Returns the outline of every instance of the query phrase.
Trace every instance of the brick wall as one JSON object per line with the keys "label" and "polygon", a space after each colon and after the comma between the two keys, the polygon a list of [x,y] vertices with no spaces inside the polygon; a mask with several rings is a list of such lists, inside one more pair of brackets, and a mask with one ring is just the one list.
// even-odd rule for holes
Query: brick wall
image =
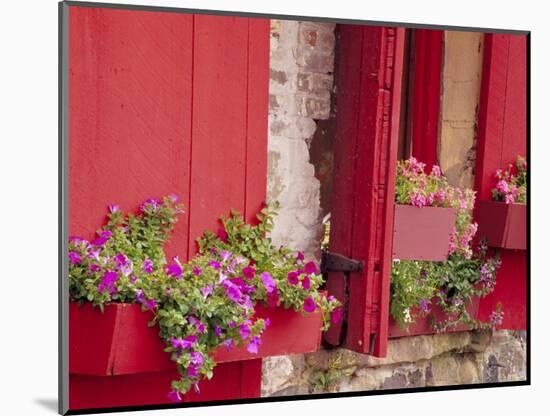
{"label": "brick wall", "polygon": [[327,120],[330,115],[331,92],[333,85],[334,47],[335,41],[333,24],[272,20],[271,30],[270,77],[268,160],[268,200],[278,200],[281,204],[281,209],[276,221],[272,236],[276,244],[284,244],[303,251],[310,258],[319,256],[319,242],[322,231],[320,202],[320,182],[315,176],[314,166],[310,162],[309,146],[317,127],[316,120]]}

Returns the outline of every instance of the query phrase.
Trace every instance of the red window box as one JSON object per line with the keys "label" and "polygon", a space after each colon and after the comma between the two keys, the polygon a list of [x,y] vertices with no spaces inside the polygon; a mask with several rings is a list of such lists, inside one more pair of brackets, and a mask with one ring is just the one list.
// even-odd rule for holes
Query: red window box
{"label": "red window box", "polygon": [[486,200],[480,202],[479,211],[479,236],[486,239],[489,246],[507,249],[526,250],[527,206],[524,204],[507,204],[503,202]]}
{"label": "red window box", "polygon": [[456,219],[456,210],[452,208],[432,207],[417,207],[410,205],[396,204],[394,214],[394,227],[392,256],[394,259],[409,260],[443,261],[447,259],[449,241]]}
{"label": "red window box", "polygon": [[[395,338],[407,336],[426,335],[437,333],[436,332],[433,327],[434,318],[436,323],[442,322],[450,317],[450,315],[446,314],[438,304],[436,299],[434,298],[431,305],[431,310],[426,316],[417,316],[414,323],[410,324],[407,328],[401,328],[394,320],[390,315],[390,317],[388,330],[389,338]],[[476,319],[479,303],[479,297],[474,297],[467,306],[467,311],[472,318]],[[471,328],[467,325],[461,323],[459,324],[448,328],[443,332],[454,332],[471,330]]]}
{"label": "red window box", "polygon": [[[104,313],[90,304],[70,303],[69,341],[70,373],[101,376],[131,374],[175,369],[175,364],[171,361],[169,353],[164,352],[165,344],[158,335],[158,327],[148,327],[147,323],[152,317],[150,312],[142,312],[138,304],[110,304],[105,306]],[[322,317],[320,311],[303,315],[290,309],[265,307],[259,304],[256,307],[256,316],[260,318],[270,318],[271,324],[264,333],[258,355],[247,352],[245,346],[228,351],[225,347],[221,347],[214,353],[217,363],[255,359],[269,356],[313,352],[320,348]]]}

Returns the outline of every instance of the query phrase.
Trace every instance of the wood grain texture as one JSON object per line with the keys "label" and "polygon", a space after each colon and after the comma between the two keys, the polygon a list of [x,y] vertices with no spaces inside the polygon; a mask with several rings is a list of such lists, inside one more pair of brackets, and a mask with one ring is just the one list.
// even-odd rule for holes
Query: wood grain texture
{"label": "wood grain texture", "polygon": [[[484,56],[478,125],[476,172],[475,182],[478,200],[490,200],[491,190],[497,184],[494,175],[497,169],[506,167],[507,163],[514,163],[517,155],[526,156],[527,146],[527,119],[526,114],[527,92],[527,39],[525,35],[508,35],[486,34],[484,40]],[[527,255],[526,251],[501,250],[502,265],[497,274],[495,291],[481,300],[478,316],[481,320],[488,320],[491,313],[501,304],[504,312],[504,321],[499,329],[525,329],[527,313]],[[474,214],[475,221],[480,220],[479,208],[475,207]]]}
{"label": "wood grain texture", "polygon": [[382,356],[386,353],[392,236],[393,230],[393,208],[401,87],[404,33],[400,30],[378,27],[346,26],[341,28],[341,57],[338,82],[338,106],[346,111],[338,111],[335,153],[334,188],[331,228],[330,250],[365,262],[362,273],[351,273],[347,276],[341,273],[329,273],[327,287],[330,293],[346,302],[346,326],[332,328],[326,338],[328,342],[335,344],[343,337],[344,346],[353,350]]}
{"label": "wood grain texture", "polygon": [[437,154],[439,135],[440,106],[441,92],[442,63],[443,39],[444,31],[440,30],[414,29],[415,44],[412,116],[412,132],[411,136],[412,146],[412,154],[419,160],[426,163],[428,171],[433,165],[438,164]]}
{"label": "wood grain texture", "polygon": [[[150,12],[146,13],[124,10],[70,7],[69,92],[70,96],[69,145],[69,234],[90,238],[95,230],[104,224],[108,204],[119,204],[123,210],[134,212],[145,199],[176,193],[187,207],[187,191],[189,180],[189,161],[191,138],[191,101],[185,97],[191,97],[192,29],[192,15]],[[176,229],[172,242],[167,248],[168,255],[186,252],[188,238],[184,218]]]}
{"label": "wood grain texture", "polygon": [[[185,217],[177,224],[172,242],[166,247],[168,257],[178,255],[183,261],[196,252],[195,240],[206,229],[216,231],[218,217],[229,214],[230,209],[240,210],[250,220],[265,201],[267,162],[267,128],[269,60],[269,20],[71,6],[69,10],[70,135],[69,142],[69,234],[91,238],[95,230],[104,224],[108,204],[119,204],[124,211],[135,211],[145,199],[175,193],[186,207]],[[143,373],[109,377],[108,381],[88,376],[71,376],[71,408],[77,408],[166,403],[172,372],[155,371],[153,376]],[[186,396],[185,400],[194,401],[258,396],[261,382],[261,363],[253,359],[247,364],[222,364],[217,369],[215,379],[206,383],[209,388],[199,396]],[[140,364],[118,357],[115,364],[108,360],[106,373],[117,367],[120,373],[138,369]]]}

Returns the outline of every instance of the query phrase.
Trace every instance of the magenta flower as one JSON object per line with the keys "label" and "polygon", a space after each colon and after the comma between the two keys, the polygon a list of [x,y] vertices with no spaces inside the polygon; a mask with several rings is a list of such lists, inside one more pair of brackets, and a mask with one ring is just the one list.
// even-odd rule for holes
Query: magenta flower
{"label": "magenta flower", "polygon": [[121,266],[120,267],[119,269],[121,273],[125,276],[129,276],[133,271],[133,263],[130,261],[127,262],[127,263]]}
{"label": "magenta flower", "polygon": [[267,318],[264,320],[264,324],[266,329],[270,326],[271,322],[269,318]]}
{"label": "magenta flower", "polygon": [[214,328],[214,333],[216,337],[220,337],[223,333],[223,329],[218,325],[217,324]]}
{"label": "magenta flower", "polygon": [[253,337],[250,341],[247,346],[247,351],[252,354],[256,354],[258,353],[258,349],[261,344],[261,341],[259,337]]}
{"label": "magenta flower", "polygon": [[108,204],[108,209],[110,213],[116,213],[120,211],[120,209],[119,205],[114,204],[110,204],[109,206]]}
{"label": "magenta flower", "polygon": [[189,316],[187,319],[190,324],[195,326],[198,332],[202,334],[203,333],[206,331],[205,325],[198,319],[197,318],[193,316]]}
{"label": "magenta flower", "polygon": [[343,313],[342,308],[335,308],[331,313],[331,321],[333,324],[337,324],[341,321]]}
{"label": "magenta flower", "polygon": [[192,364],[190,364],[187,369],[187,376],[192,377],[198,377],[199,375],[198,369],[199,369],[196,365]]}
{"label": "magenta flower", "polygon": [[171,390],[167,395],[169,400],[176,403],[176,402],[180,402],[182,399],[182,398],[179,391],[175,390]]}
{"label": "magenta flower", "polygon": [[301,282],[302,287],[307,290],[309,290],[311,286],[311,282],[309,277],[308,276],[304,276]]}
{"label": "magenta flower", "polygon": [[504,180],[499,180],[495,188],[501,193],[507,193],[509,189],[508,183]]}
{"label": "magenta flower", "polygon": [[430,301],[426,299],[421,299],[419,305],[420,309],[422,312],[427,313],[430,311],[430,306],[429,308],[430,302]]}
{"label": "magenta flower", "polygon": [[441,177],[441,168],[437,165],[433,165],[432,168],[431,174],[436,177]]}
{"label": "magenta flower", "polygon": [[305,257],[304,256],[303,252],[298,251],[296,254],[296,256],[297,260],[302,261],[303,261]]}
{"label": "magenta flower", "polygon": [[149,273],[147,274],[153,273],[154,269],[154,265],[153,261],[146,257],[143,262],[142,269],[145,273]]}
{"label": "magenta flower", "polygon": [[107,291],[111,294],[116,293],[116,289],[114,285],[118,279],[118,273],[117,273],[113,271],[107,271],[98,285],[98,291],[102,293],[106,291]]}
{"label": "magenta flower", "polygon": [[317,274],[318,272],[318,270],[316,265],[313,261],[309,261],[311,262],[306,263],[304,267],[306,274],[310,275],[313,274]]}
{"label": "magenta flower", "polygon": [[221,264],[217,261],[213,260],[210,260],[207,264],[216,270],[219,270],[221,268]]}
{"label": "magenta flower", "polygon": [[223,283],[226,295],[230,299],[234,302],[238,303],[241,300],[242,294],[238,287],[232,283],[228,280],[225,280]]}
{"label": "magenta flower", "polygon": [[193,347],[197,341],[198,337],[195,335],[191,335],[186,337],[182,340],[181,347],[181,348],[185,349],[189,349]]}
{"label": "magenta flower", "polygon": [[137,290],[136,291],[136,298],[137,302],[142,303],[144,302],[144,294],[143,290],[139,289]]}
{"label": "magenta flower", "polygon": [[173,277],[178,280],[181,278],[183,270],[182,269],[179,264],[175,263],[174,263],[167,265],[167,274],[172,277]]}
{"label": "magenta flower", "polygon": [[190,353],[191,361],[191,363],[200,368],[203,364],[204,360],[202,353],[193,351],[193,352]]}
{"label": "magenta flower", "polygon": [[274,307],[278,306],[280,298],[277,290],[272,291],[274,292],[268,293],[267,299],[267,303],[269,307]]}
{"label": "magenta flower", "polygon": [[227,241],[228,236],[226,232],[223,228],[219,228],[217,231],[217,235],[220,240],[224,242],[228,242]]}
{"label": "magenta flower", "polygon": [[213,287],[212,285],[208,285],[200,289],[203,296],[206,298],[213,293]]}
{"label": "magenta flower", "polygon": [[298,277],[298,273],[296,271],[292,271],[288,273],[287,278],[289,284],[293,285],[297,285],[299,281]]}
{"label": "magenta flower", "polygon": [[505,203],[507,204],[511,204],[515,202],[515,199],[513,194],[506,194],[505,197]]}
{"label": "magenta flower", "polygon": [[89,265],[89,270],[93,272],[97,272],[101,270],[100,266],[94,263],[93,263]]}
{"label": "magenta flower", "polygon": [[227,351],[229,351],[233,349],[234,345],[234,340],[230,338],[223,342],[222,345],[224,345],[227,349]]}
{"label": "magenta flower", "polygon": [[158,200],[153,198],[149,198],[141,205],[140,209],[142,212],[146,212],[147,210],[156,211],[161,205]]}
{"label": "magenta flower", "polygon": [[311,312],[310,313],[315,311],[317,306],[316,306],[315,302],[311,296],[304,300],[304,304],[303,305],[304,311],[309,312]]}
{"label": "magenta flower", "polygon": [[424,195],[423,195],[419,192],[414,193],[410,192],[409,193],[409,198],[411,202],[411,205],[418,207],[422,207],[427,205],[427,201]]}
{"label": "magenta flower", "polygon": [[262,272],[260,276],[263,283],[269,295],[270,292],[271,293],[276,290],[276,283],[268,272]]}
{"label": "magenta flower", "polygon": [[243,340],[247,338],[250,334],[251,331],[250,330],[249,326],[245,324],[241,324],[239,327],[238,331],[240,335]]}
{"label": "magenta flower", "polygon": [[232,253],[226,250],[222,250],[220,253],[221,260],[225,262],[226,261],[232,257]]}
{"label": "magenta flower", "polygon": [[230,328],[234,328],[236,325],[234,321],[229,321],[228,325]]}
{"label": "magenta flower", "polygon": [[68,256],[69,254],[69,260],[71,264],[80,264],[82,260],[81,256],[76,252],[74,251],[69,251]]}
{"label": "magenta flower", "polygon": [[99,261],[100,259],[100,255],[101,249],[97,248],[98,249],[90,249],[88,253],[87,257],[96,260],[94,261]]}
{"label": "magenta flower", "polygon": [[247,279],[251,279],[254,278],[255,273],[255,269],[253,267],[247,266],[242,269],[243,276]]}
{"label": "magenta flower", "polygon": [[198,266],[194,266],[193,271],[192,269],[192,273],[196,276],[200,276],[202,274],[202,270]]}
{"label": "magenta flower", "polygon": [[145,306],[148,310],[152,310],[156,308],[157,307],[157,303],[156,300],[152,299],[147,299],[144,304]]}

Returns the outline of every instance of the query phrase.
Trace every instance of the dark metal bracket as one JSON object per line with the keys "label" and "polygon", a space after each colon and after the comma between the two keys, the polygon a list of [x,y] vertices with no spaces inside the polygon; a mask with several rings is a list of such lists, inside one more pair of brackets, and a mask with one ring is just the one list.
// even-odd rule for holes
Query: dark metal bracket
{"label": "dark metal bracket", "polygon": [[326,250],[323,250],[321,260],[321,266],[320,266],[322,274],[329,272],[359,272],[363,270],[364,263],[361,261],[355,260],[339,254],[330,252]]}

